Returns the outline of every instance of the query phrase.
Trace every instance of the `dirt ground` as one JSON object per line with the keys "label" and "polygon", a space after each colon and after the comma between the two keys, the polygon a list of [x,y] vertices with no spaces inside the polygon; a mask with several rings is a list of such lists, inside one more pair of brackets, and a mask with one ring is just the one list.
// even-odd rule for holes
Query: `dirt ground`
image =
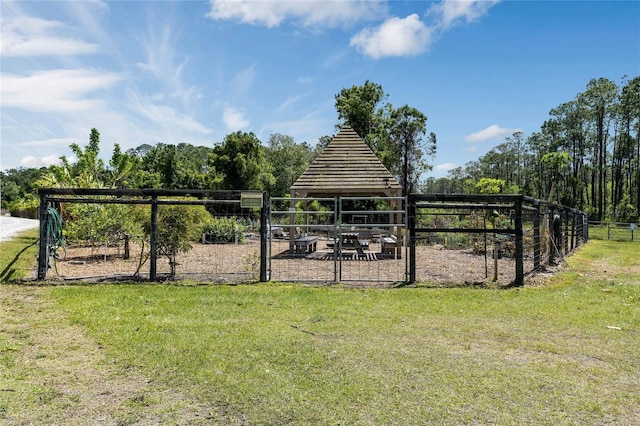
{"label": "dirt ground", "polygon": [[[269,279],[276,281],[327,283],[340,282],[348,286],[371,287],[393,286],[406,280],[407,262],[406,252],[402,250],[399,260],[381,253],[381,246],[376,243],[371,243],[368,250],[359,255],[355,250],[344,250],[339,262],[335,262],[333,251],[326,240],[319,240],[317,250],[311,254],[300,256],[290,256],[288,241],[273,240],[270,245],[270,255],[268,261]],[[515,278],[515,260],[507,257],[501,258],[495,263],[491,255],[486,256],[475,254],[470,250],[448,250],[439,245],[429,246],[418,246],[416,252],[416,282],[435,285],[509,285]],[[253,282],[259,280],[260,244],[259,239],[250,239],[240,244],[205,244],[195,243],[190,251],[177,255],[177,278],[216,283],[235,282]],[[144,280],[149,274],[149,260],[139,267],[141,256],[139,247],[131,248],[131,259],[124,259],[122,247],[100,247],[96,248],[76,247],[67,247],[66,252],[50,271],[47,278],[53,280],[64,280],[104,281],[122,279],[131,279],[139,268],[139,276]],[[167,277],[170,271],[168,257],[159,257],[157,264],[157,273],[160,278]],[[532,259],[524,259],[525,281],[536,281],[536,276],[528,273],[534,270]],[[547,267],[542,272],[556,269]]]}

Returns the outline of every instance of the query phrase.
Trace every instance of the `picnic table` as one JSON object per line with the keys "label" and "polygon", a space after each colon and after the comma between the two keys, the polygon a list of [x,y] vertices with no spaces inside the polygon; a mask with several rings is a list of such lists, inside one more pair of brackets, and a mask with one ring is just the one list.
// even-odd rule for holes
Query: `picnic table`
{"label": "picnic table", "polygon": [[358,251],[358,253],[362,253],[364,249],[365,250],[369,248],[369,241],[364,240],[360,240],[359,233],[349,232],[341,234],[341,241],[340,248],[348,250],[350,249]]}

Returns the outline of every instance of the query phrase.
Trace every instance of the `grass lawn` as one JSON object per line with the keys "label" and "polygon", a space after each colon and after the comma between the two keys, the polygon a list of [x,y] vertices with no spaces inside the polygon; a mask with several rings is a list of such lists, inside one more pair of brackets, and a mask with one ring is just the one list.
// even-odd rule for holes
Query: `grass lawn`
{"label": "grass lawn", "polygon": [[[112,284],[40,287],[1,285],[3,303],[15,302],[0,336],[0,383],[0,419],[27,421],[78,419],[100,424],[99,419],[79,415],[84,407],[101,399],[112,407],[98,412],[119,424],[153,424],[155,418],[170,424],[568,424],[640,424],[640,259],[636,243],[593,241],[566,260],[570,266],[543,285],[509,290],[461,288],[410,288],[369,290],[277,284],[227,286],[199,285]],[[65,368],[77,375],[85,365],[90,379],[64,384]],[[48,344],[63,348],[56,357],[39,330],[55,333]],[[109,380],[113,399],[92,390]],[[25,313],[31,296],[42,302],[34,312]],[[32,325],[21,338],[19,316]],[[131,380],[133,389],[117,387]],[[83,399],[83,391],[97,397]]]}

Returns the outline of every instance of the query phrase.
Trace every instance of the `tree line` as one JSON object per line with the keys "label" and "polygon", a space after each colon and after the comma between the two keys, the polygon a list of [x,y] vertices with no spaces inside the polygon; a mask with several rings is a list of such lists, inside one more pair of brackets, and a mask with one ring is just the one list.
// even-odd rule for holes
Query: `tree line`
{"label": "tree line", "polygon": [[637,221],[640,210],[640,76],[631,79],[623,78],[620,85],[606,78],[591,79],[583,92],[577,94],[575,98],[552,109],[539,130],[526,137],[520,132],[514,133],[484,155],[462,167],[450,170],[445,178],[428,178],[421,189],[429,193],[470,193],[484,190],[523,194],[573,207],[587,212],[592,220]]}
{"label": "tree line", "polygon": [[[591,79],[583,93],[553,109],[539,130],[526,137],[522,132],[517,132],[476,160],[449,171],[444,178],[422,178],[432,167],[430,161],[436,153],[436,134],[427,132],[427,115],[408,105],[396,107],[387,102],[388,96],[380,85],[369,81],[343,89],[334,98],[338,118],[336,128],[350,124],[401,184],[404,192],[447,193],[519,193],[556,202],[585,211],[595,220],[636,221],[640,210],[640,76],[617,83],[605,78]],[[266,190],[272,196],[286,196],[292,184],[331,140],[331,136],[323,136],[313,145],[307,142],[297,143],[290,135],[275,133],[264,143],[251,132],[233,132],[211,147],[182,143],[175,145],[160,143],[154,146],[145,144],[123,152],[117,143],[107,164],[100,158],[100,132],[91,128],[88,145],[84,147],[74,144],[70,146],[75,158],[73,162],[62,156],[60,164],[38,169],[12,169],[1,173],[2,207],[16,212],[37,206],[34,187],[73,187]]]}
{"label": "tree line", "polygon": [[[38,187],[125,188],[200,189],[231,190],[267,190],[271,196],[286,196],[291,186],[330,141],[332,136],[322,136],[314,146],[307,142],[298,143],[289,135],[277,133],[271,135],[264,145],[254,133],[238,131],[228,134],[222,141],[211,147],[180,143],[176,145],[159,143],[154,146],[145,144],[123,152],[119,144],[115,144],[110,160],[106,164],[100,155],[100,132],[93,127],[90,132],[88,145],[82,147],[75,143],[70,146],[75,161],[71,161],[65,156],[60,157],[60,164],[38,169],[13,169],[2,173],[2,206],[14,212],[35,211],[38,201],[33,190]],[[378,84],[367,81],[362,85],[344,89],[334,97],[338,117],[336,129],[346,125],[352,126],[391,172],[397,175],[407,193],[415,188],[422,172],[431,168],[424,156],[435,154],[435,134],[427,136],[426,127],[427,117],[418,110],[407,105],[396,108],[386,101],[388,96]]]}

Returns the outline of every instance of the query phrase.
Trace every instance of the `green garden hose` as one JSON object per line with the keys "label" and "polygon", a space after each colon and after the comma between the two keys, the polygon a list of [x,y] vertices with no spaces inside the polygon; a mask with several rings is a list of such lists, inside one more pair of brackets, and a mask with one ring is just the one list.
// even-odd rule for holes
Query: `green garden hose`
{"label": "green garden hose", "polygon": [[48,218],[46,226],[47,244],[49,253],[54,260],[55,261],[61,259],[59,251],[61,248],[64,254],[63,259],[66,255],[66,248],[64,244],[63,233],[63,222],[59,212],[54,208],[50,206],[47,210],[48,214]]}

